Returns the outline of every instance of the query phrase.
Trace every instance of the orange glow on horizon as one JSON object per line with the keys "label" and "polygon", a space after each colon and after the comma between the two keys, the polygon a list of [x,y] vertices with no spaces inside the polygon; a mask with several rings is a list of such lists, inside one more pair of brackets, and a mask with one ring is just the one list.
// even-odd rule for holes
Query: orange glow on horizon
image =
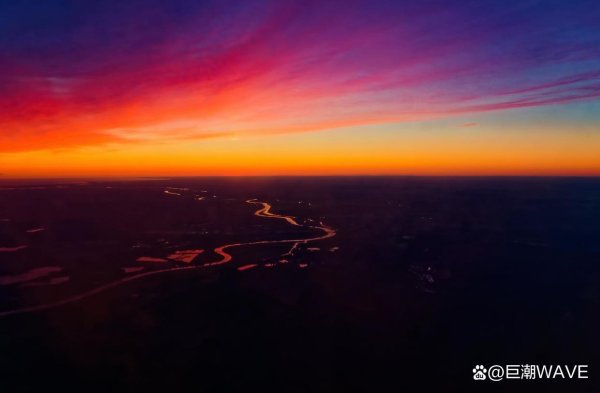
{"label": "orange glow on horizon", "polygon": [[360,133],[345,129],[324,132],[260,136],[240,138],[232,136],[194,141],[131,143],[101,147],[71,148],[0,154],[0,166],[3,178],[66,177],[211,176],[313,175],[561,175],[600,176],[600,136],[573,129],[556,128],[507,131],[480,127],[475,134],[469,127],[446,129],[436,131],[392,130],[386,133],[372,129],[373,137],[364,137],[369,134],[359,126]]}

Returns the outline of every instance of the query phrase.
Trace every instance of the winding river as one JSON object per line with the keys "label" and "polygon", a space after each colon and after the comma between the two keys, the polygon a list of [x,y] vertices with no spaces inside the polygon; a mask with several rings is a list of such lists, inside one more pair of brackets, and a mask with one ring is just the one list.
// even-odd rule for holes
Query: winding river
{"label": "winding river", "polygon": [[[41,311],[50,309],[77,302],[97,294],[133,281],[142,279],[148,277],[166,273],[179,271],[204,269],[213,266],[223,265],[232,261],[233,256],[225,251],[235,247],[258,245],[261,244],[270,244],[289,243],[293,244],[292,249],[285,255],[289,255],[299,244],[312,242],[327,239],[336,235],[336,231],[320,222],[318,226],[304,225],[297,222],[294,217],[276,214],[271,212],[272,206],[268,203],[250,199],[245,202],[249,204],[259,205],[262,207],[254,212],[255,216],[267,218],[282,219],[291,225],[318,230],[323,234],[314,237],[302,239],[264,240],[259,241],[235,243],[220,246],[214,249],[214,253],[220,256],[218,260],[201,264],[189,266],[173,267],[134,274],[108,283],[94,288],[80,294],[73,296],[54,302],[4,311],[0,311],[0,317]],[[172,195],[175,193],[168,193]]]}

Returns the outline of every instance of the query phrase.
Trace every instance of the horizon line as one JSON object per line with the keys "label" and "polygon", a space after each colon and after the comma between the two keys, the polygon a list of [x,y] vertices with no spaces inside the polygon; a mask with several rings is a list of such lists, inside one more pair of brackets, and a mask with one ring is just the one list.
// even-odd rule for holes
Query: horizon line
{"label": "horizon line", "polygon": [[228,178],[572,178],[593,179],[600,178],[600,174],[313,174],[292,174],[286,175],[282,174],[264,175],[180,175],[158,176],[146,175],[148,176],[103,176],[99,175],[85,176],[41,176],[37,177],[33,176],[17,177],[7,176],[0,174],[0,181],[37,181],[50,180],[73,181],[90,180],[94,181],[103,180],[109,181],[114,180],[129,181],[133,180],[154,181],[158,181],[182,179],[205,179]]}

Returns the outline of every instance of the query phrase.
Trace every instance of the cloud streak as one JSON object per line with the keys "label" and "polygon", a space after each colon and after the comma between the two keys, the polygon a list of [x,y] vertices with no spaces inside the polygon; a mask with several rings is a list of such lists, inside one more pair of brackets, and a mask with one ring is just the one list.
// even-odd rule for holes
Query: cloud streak
{"label": "cloud streak", "polygon": [[113,143],[134,143],[226,137],[234,135],[312,131],[354,125],[425,119],[461,113],[471,113],[592,100],[600,98],[600,25],[600,8],[591,1],[514,3],[495,1],[461,2],[343,1],[205,1],[147,1],[67,2],[57,6],[40,1],[0,6],[0,33],[0,151],[4,152]]}

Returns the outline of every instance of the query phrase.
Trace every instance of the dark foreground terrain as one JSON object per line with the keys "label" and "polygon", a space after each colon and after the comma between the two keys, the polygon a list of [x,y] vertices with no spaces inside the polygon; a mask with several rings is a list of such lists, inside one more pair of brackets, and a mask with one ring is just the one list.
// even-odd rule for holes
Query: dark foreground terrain
{"label": "dark foreground terrain", "polygon": [[[74,182],[48,181],[5,181],[0,184],[0,392],[76,391],[81,392],[255,392],[506,391],[600,391],[600,179],[478,178],[201,178]],[[547,381],[533,380],[473,381],[473,366],[478,365],[589,364],[588,380]]]}

